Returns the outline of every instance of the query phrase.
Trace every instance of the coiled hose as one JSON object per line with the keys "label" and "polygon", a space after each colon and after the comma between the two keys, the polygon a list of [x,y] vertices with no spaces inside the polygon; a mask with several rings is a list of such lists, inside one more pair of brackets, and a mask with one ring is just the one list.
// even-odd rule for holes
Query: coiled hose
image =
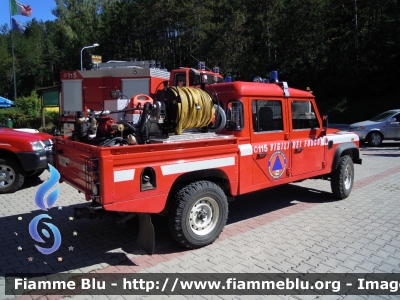
{"label": "coiled hose", "polygon": [[177,97],[179,94],[181,100],[178,104],[178,110],[176,122],[177,124],[176,130],[177,134],[181,134],[184,129],[191,128],[201,128],[207,126],[211,123],[214,116],[215,111],[213,102],[211,96],[205,91],[199,88],[189,87],[168,87]]}

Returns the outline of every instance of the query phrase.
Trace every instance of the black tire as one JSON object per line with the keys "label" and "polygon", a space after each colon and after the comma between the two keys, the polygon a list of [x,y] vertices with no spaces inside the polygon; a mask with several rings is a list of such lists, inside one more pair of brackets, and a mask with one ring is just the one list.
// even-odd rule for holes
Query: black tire
{"label": "black tire", "polygon": [[332,172],[331,181],[331,188],[334,195],[339,199],[343,199],[347,198],[350,194],[353,186],[354,180],[354,165],[352,160],[350,156],[346,155],[341,157],[338,163],[336,170]]}
{"label": "black tire", "polygon": [[185,186],[176,193],[175,198],[171,204],[171,209],[169,215],[169,225],[172,235],[177,242],[188,248],[199,248],[213,243],[221,233],[226,223],[228,212],[228,207],[227,198],[222,189],[213,182],[205,181],[198,181]]}
{"label": "black tire", "polygon": [[367,140],[370,147],[371,146],[377,147],[381,145],[383,140],[383,137],[381,133],[377,132],[373,132],[371,133],[370,133]]}
{"label": "black tire", "polygon": [[19,163],[14,160],[9,158],[0,159],[0,194],[5,193],[9,193],[14,192],[20,188],[23,184],[25,179],[23,171]]}
{"label": "black tire", "polygon": [[25,174],[26,179],[33,179],[38,177],[43,174],[43,173],[45,169],[43,169],[39,170],[31,171]]}
{"label": "black tire", "polygon": [[209,125],[208,130],[211,132],[216,132],[216,133],[225,128],[226,122],[226,116],[225,112],[221,106],[215,104],[214,106],[216,118],[215,123]]}

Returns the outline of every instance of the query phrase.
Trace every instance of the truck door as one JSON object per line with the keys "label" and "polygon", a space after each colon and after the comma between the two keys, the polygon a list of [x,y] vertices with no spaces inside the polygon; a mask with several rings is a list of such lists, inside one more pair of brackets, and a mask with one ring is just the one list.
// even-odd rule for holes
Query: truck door
{"label": "truck door", "polygon": [[295,176],[322,170],[324,166],[326,148],[322,134],[322,127],[317,118],[315,113],[315,109],[312,101],[306,100],[293,100],[289,102],[291,113],[291,130],[290,134],[291,150],[291,170],[292,176]]}
{"label": "truck door", "polygon": [[283,100],[258,100],[254,99],[251,104],[252,114],[252,127],[253,131],[251,135],[251,142],[253,150],[253,159],[254,163],[253,170],[253,185],[265,184],[271,181],[276,181],[287,177],[287,169],[289,165],[290,155],[290,141],[285,139],[284,116],[283,110],[284,110]]}

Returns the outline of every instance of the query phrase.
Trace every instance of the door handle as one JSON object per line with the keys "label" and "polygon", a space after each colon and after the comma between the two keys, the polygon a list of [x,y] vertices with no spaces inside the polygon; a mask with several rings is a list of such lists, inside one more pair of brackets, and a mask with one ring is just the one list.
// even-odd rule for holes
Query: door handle
{"label": "door handle", "polygon": [[303,151],[305,149],[301,147],[297,148],[295,148],[295,153],[299,153]]}
{"label": "door handle", "polygon": [[257,157],[266,157],[267,153],[259,153],[258,152]]}

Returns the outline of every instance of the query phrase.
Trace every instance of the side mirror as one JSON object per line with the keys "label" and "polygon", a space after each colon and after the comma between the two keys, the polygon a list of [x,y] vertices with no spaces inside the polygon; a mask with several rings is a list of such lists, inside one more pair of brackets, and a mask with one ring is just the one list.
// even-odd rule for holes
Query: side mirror
{"label": "side mirror", "polygon": [[324,128],[328,128],[328,116],[326,115],[324,115],[322,119],[323,127]]}
{"label": "side mirror", "polygon": [[393,123],[397,122],[396,118],[391,118],[390,120],[389,118],[389,123]]}
{"label": "side mirror", "polygon": [[325,115],[322,117],[323,129],[323,135],[326,135],[327,134],[328,122],[328,117],[329,116]]}

